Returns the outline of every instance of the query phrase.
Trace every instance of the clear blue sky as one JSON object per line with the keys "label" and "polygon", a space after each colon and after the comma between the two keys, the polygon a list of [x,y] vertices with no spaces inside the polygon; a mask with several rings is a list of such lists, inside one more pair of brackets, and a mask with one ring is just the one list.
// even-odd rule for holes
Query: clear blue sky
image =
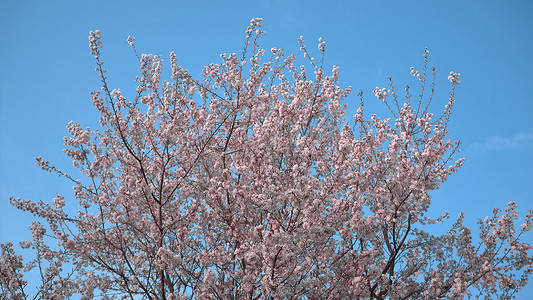
{"label": "clear blue sky", "polygon": [[[463,141],[462,154],[466,159],[463,169],[447,181],[434,195],[434,211],[447,210],[454,216],[464,210],[471,222],[490,213],[493,207],[503,207],[511,200],[517,203],[521,212],[533,207],[533,46],[533,1],[248,1],[30,1],[0,0],[0,242],[29,239],[27,231],[32,219],[26,214],[16,211],[7,203],[9,195],[48,202],[59,192],[72,199],[71,184],[45,173],[34,165],[34,157],[41,156],[72,174],[72,163],[62,152],[67,122],[73,120],[95,128],[98,116],[91,103],[89,92],[99,88],[99,79],[94,71],[94,61],[89,52],[87,36],[90,30],[101,29],[104,45],[103,56],[113,88],[122,88],[126,96],[134,94],[133,79],[139,70],[136,60],[126,40],[128,35],[134,35],[139,52],[161,54],[168,61],[169,52],[175,51],[180,62],[196,75],[204,64],[219,61],[219,53],[240,52],[246,27],[252,17],[263,17],[266,34],[262,45],[267,49],[274,46],[293,52],[298,51],[297,38],[302,34],[311,48],[316,49],[317,39],[322,35],[327,43],[327,65],[339,65],[341,69],[341,84],[367,93],[366,104],[369,111],[383,113],[383,105],[370,94],[375,86],[385,86],[388,76],[393,76],[398,86],[415,83],[409,73],[409,67],[421,67],[424,48],[430,48],[430,64],[437,67],[437,97],[432,109],[439,113],[445,103],[449,85],[446,76],[452,70],[462,75],[451,126],[451,137]],[[352,116],[357,106],[355,94],[348,101],[348,116]],[[533,282],[517,297],[524,300],[533,293]],[[533,238],[531,234],[525,238],[532,244]]]}

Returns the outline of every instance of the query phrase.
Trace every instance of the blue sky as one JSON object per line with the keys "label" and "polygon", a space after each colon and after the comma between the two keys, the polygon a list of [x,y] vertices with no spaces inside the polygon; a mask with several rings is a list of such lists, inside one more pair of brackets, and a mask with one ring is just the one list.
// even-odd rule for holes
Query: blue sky
{"label": "blue sky", "polygon": [[[372,88],[386,86],[388,76],[393,76],[398,87],[416,83],[409,73],[410,66],[421,67],[425,46],[430,49],[430,64],[437,67],[437,96],[432,107],[437,114],[446,102],[449,84],[446,78],[451,70],[461,73],[462,83],[457,92],[457,101],[450,126],[451,138],[462,140],[462,156],[466,158],[463,169],[448,180],[434,195],[434,212],[448,210],[453,217],[465,210],[470,223],[491,213],[493,207],[503,207],[511,200],[516,202],[522,213],[533,206],[533,14],[532,1],[215,1],[0,1],[0,242],[28,239],[27,229],[33,219],[11,207],[7,202],[9,196],[49,202],[58,192],[72,199],[71,184],[46,173],[35,166],[33,158],[41,155],[59,168],[71,173],[73,164],[62,152],[67,123],[72,120],[96,128],[98,116],[91,103],[89,92],[99,88],[99,79],[94,71],[94,61],[89,52],[87,36],[90,30],[101,29],[104,46],[103,56],[113,88],[121,87],[126,96],[133,94],[138,65],[126,38],[134,35],[139,52],[161,54],[168,63],[169,52],[175,51],[180,62],[194,74],[199,74],[203,65],[219,61],[219,53],[240,52],[246,27],[252,17],[262,17],[265,33],[263,48],[277,47],[289,52],[298,52],[297,39],[301,34],[313,50],[320,35],[326,42],[326,66],[340,65],[342,85],[366,92],[366,106],[369,112],[385,113],[383,105],[372,96]],[[353,115],[358,103],[354,93],[348,100],[348,117]],[[533,282],[516,299],[525,299],[533,292]],[[530,233],[525,239],[533,244],[533,237]]]}

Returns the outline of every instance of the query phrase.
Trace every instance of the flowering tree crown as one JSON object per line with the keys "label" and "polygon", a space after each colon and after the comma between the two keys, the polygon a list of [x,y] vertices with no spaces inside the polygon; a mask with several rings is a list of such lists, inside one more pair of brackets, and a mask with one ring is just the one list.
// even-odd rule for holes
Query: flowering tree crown
{"label": "flowering tree crown", "polygon": [[[350,126],[344,117],[347,106],[342,103],[352,90],[338,87],[339,67],[326,72],[323,67],[326,43],[319,39],[320,60],[311,57],[301,37],[298,43],[309,65],[296,67],[294,55],[286,55],[282,49],[272,48],[269,53],[259,47],[262,19],[253,19],[247,29],[243,54],[221,54],[222,63],[204,66],[201,79],[195,79],[178,62],[174,53],[170,54],[171,80],[162,80],[162,57],[137,53],[133,37],[127,37],[141,66],[135,98],[128,100],[119,89],[111,89],[101,56],[101,32],[90,32],[90,47],[103,88],[90,94],[100,116],[100,128],[94,131],[71,121],[65,152],[87,179],[76,180],[39,157],[36,163],[45,170],[73,180],[78,213],[67,213],[64,196],[58,195],[51,204],[11,198],[11,204],[44,219],[49,228],[36,221],[31,228],[33,240],[20,244],[37,252],[37,258],[25,264],[8,243],[2,246],[0,288],[7,297],[28,298],[22,272],[36,267],[42,275],[37,297],[55,299],[81,294],[84,298],[177,299],[459,299],[473,292],[506,298],[525,285],[531,270],[531,246],[518,240],[533,225],[531,211],[518,231],[514,227],[517,214],[515,203],[480,222],[480,238],[475,243],[462,214],[447,233],[436,237],[424,230],[425,226],[448,218],[448,214],[433,219],[426,214],[431,203],[430,193],[461,167],[463,159],[452,160],[460,144],[447,139],[447,127],[455,100],[455,91],[461,75],[450,72],[451,92],[443,113],[436,116],[428,111],[435,90],[435,68],[427,69],[427,49],[422,71],[410,70],[420,85],[418,95],[405,88],[406,100],[399,100],[392,78],[389,88],[375,88],[374,95],[385,103],[394,119],[364,116],[363,92],[359,92],[360,104]],[[47,246],[45,235],[57,240],[58,247]]]}

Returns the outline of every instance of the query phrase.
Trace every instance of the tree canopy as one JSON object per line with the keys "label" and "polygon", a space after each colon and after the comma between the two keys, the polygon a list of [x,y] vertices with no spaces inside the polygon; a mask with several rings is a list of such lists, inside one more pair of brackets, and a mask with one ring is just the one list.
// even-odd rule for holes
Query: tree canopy
{"label": "tree canopy", "polygon": [[[259,47],[262,19],[253,19],[247,28],[243,53],[221,54],[222,63],[206,65],[198,80],[179,64],[175,54],[170,54],[171,80],[162,80],[163,64],[160,55],[137,54],[133,38],[127,38],[140,64],[135,97],[128,100],[119,89],[111,88],[103,62],[100,31],[90,32],[90,47],[103,87],[90,95],[100,115],[100,127],[94,131],[71,121],[65,151],[85,177],[83,181],[61,171],[39,156],[35,161],[44,170],[72,180],[79,209],[74,215],[65,209],[66,197],[59,195],[50,203],[10,198],[11,204],[44,220],[31,225],[33,240],[20,243],[23,248],[32,248],[38,255],[26,263],[14,251],[11,243],[2,244],[0,290],[7,297],[29,299],[24,272],[35,268],[43,279],[37,286],[37,298],[57,299],[79,294],[84,298],[185,299],[460,299],[473,293],[505,299],[524,286],[531,271],[532,246],[520,241],[521,235],[531,229],[533,218],[531,210],[519,227],[517,207],[512,201],[505,210],[494,209],[494,214],[479,221],[479,237],[474,238],[461,213],[446,234],[434,235],[427,226],[449,218],[448,213],[432,218],[427,213],[431,203],[430,193],[462,166],[463,158],[455,159],[460,142],[447,139],[449,121],[455,101],[455,89],[460,83],[460,74],[450,72],[451,89],[443,111],[435,115],[428,110],[436,89],[435,68],[429,68],[427,49],[422,70],[410,70],[420,88],[405,87],[405,97],[399,95],[392,78],[388,88],[375,88],[373,94],[390,110],[390,119],[364,113],[364,92],[358,92],[359,107],[351,123],[345,119],[346,99],[353,89],[338,87],[339,66],[327,72],[323,66],[326,43],[320,38],[318,50],[309,52],[301,36],[298,44],[308,64],[296,66],[296,56],[273,47],[269,52]],[[311,54],[316,51],[321,54],[317,60]],[[46,242],[51,238],[57,245]]]}

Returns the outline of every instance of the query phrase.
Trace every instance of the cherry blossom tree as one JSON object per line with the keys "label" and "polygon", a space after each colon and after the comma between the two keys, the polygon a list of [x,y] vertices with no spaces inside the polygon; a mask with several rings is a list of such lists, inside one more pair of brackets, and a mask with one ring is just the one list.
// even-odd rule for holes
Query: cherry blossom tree
{"label": "cherry blossom tree", "polygon": [[519,227],[517,207],[512,201],[503,211],[495,209],[493,215],[480,220],[479,237],[473,237],[462,213],[445,235],[431,235],[429,225],[449,219],[447,212],[436,218],[427,214],[431,204],[430,193],[461,167],[463,159],[454,159],[460,144],[447,139],[448,123],[455,101],[455,89],[460,83],[460,74],[450,72],[451,92],[443,111],[436,116],[428,111],[435,92],[436,71],[428,66],[426,49],[423,69],[411,72],[419,86],[414,94],[408,85],[402,101],[391,78],[389,88],[377,88],[372,92],[390,110],[390,119],[364,115],[364,92],[358,92],[360,103],[352,122],[345,121],[345,99],[352,90],[338,87],[339,67],[326,72],[323,66],[325,43],[319,39],[320,60],[311,57],[302,37],[298,43],[309,64],[297,67],[294,56],[274,47],[268,52],[259,47],[262,19],[253,19],[247,29],[243,53],[221,54],[222,63],[204,66],[201,79],[195,79],[179,63],[174,53],[170,54],[171,80],[162,80],[163,64],[160,55],[137,54],[133,38],[127,38],[140,64],[135,98],[128,100],[119,89],[112,89],[102,60],[100,31],[90,32],[90,48],[103,86],[90,94],[100,117],[100,128],[94,131],[71,121],[65,151],[85,178],[80,180],[57,169],[39,156],[36,163],[44,170],[72,180],[79,210],[71,213],[62,194],[49,203],[10,198],[12,205],[43,219],[30,227],[34,240],[21,243],[21,247],[33,249],[37,257],[25,263],[9,243],[1,245],[0,292],[8,298],[31,299],[23,273],[33,269],[40,273],[41,283],[35,286],[36,298],[51,299],[67,298],[77,294],[83,298],[176,299],[455,299],[477,294],[489,299],[507,299],[525,285],[532,270],[532,247],[519,238],[533,226],[532,210]]}

